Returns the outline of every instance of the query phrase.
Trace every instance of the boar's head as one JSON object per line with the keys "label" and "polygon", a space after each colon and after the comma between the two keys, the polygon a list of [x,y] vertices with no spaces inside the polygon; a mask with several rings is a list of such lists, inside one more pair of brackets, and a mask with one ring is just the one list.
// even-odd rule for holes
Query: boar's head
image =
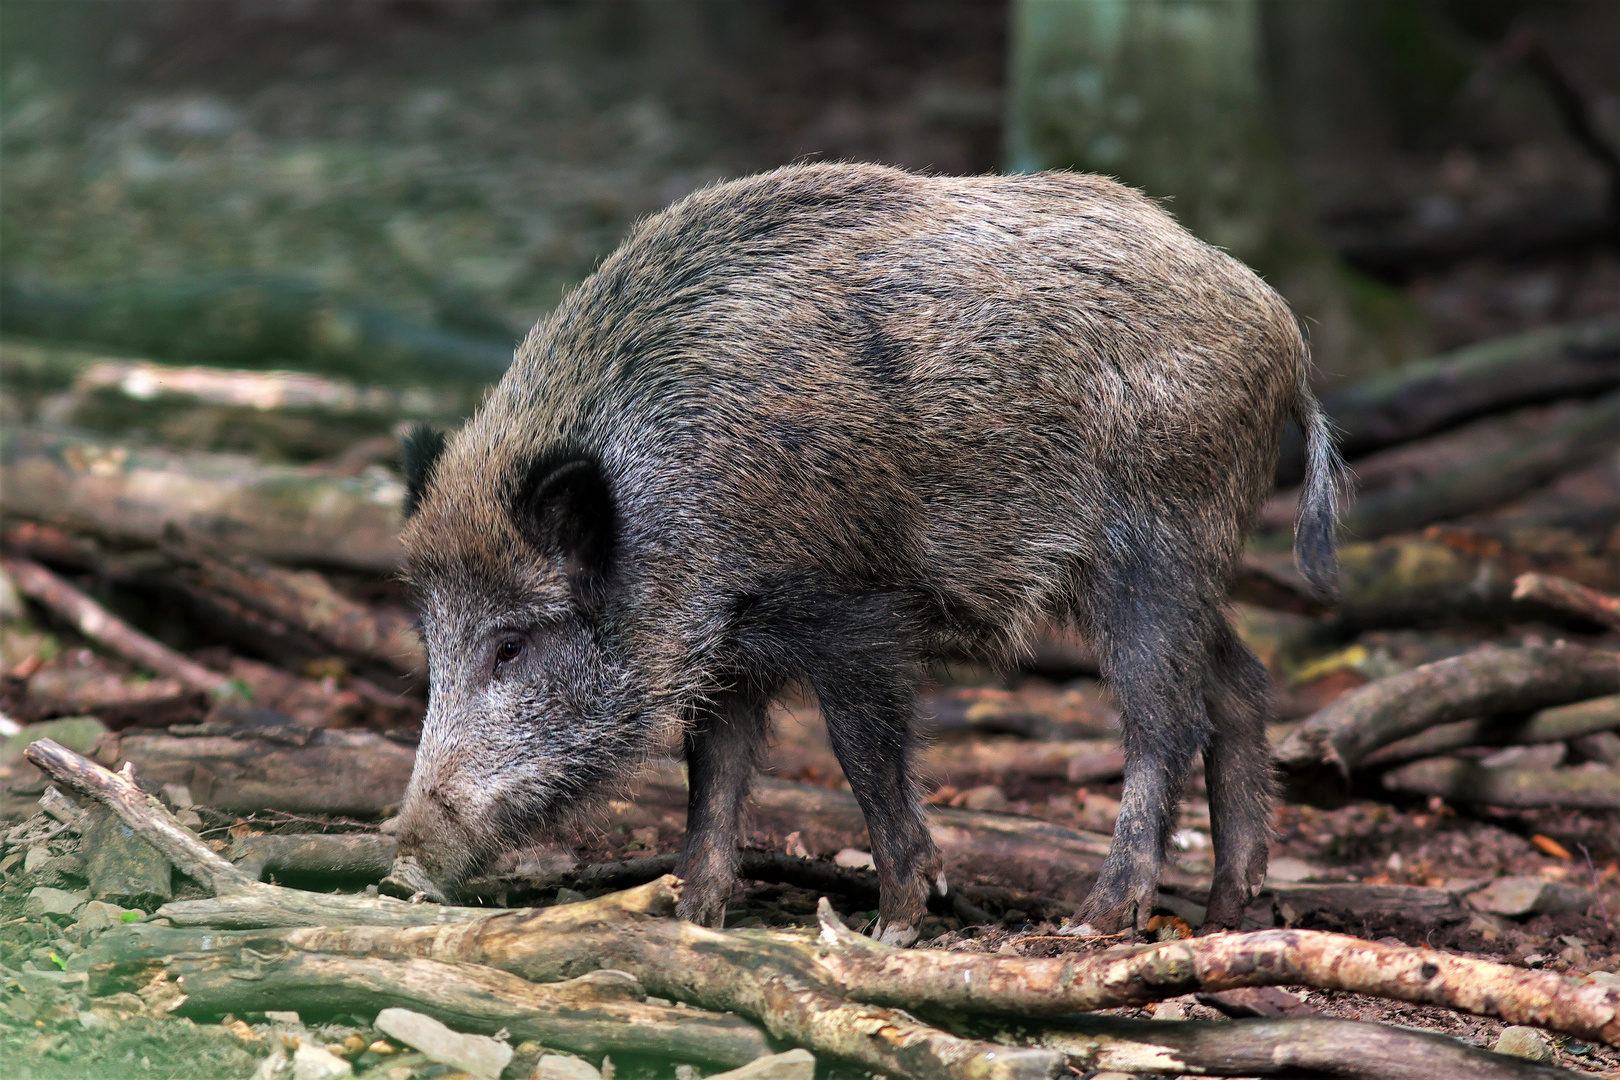
{"label": "boar's head", "polygon": [[643,759],[651,740],[630,692],[628,672],[615,648],[607,603],[617,542],[615,509],[608,479],[595,459],[570,452],[542,453],[517,466],[495,467],[482,455],[445,455],[443,437],[419,428],[407,442],[406,578],[415,594],[430,667],[430,699],[414,770],[399,817],[400,854],[414,858],[443,896],[490,859],[569,817],[593,793]]}

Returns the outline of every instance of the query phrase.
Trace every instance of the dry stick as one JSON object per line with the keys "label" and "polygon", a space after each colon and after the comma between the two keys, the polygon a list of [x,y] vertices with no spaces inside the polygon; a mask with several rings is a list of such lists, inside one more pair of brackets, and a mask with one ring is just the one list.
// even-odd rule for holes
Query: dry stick
{"label": "dry stick", "polygon": [[1441,757],[1417,761],[1384,774],[1383,785],[1389,791],[1436,796],[1453,803],[1521,808],[1560,807],[1595,809],[1620,809],[1620,773],[1610,770],[1560,769],[1546,770],[1484,767],[1473,761]]}
{"label": "dry stick", "polygon": [[71,622],[80,633],[139,666],[159,674],[176,678],[189,689],[217,695],[228,687],[229,679],[201,666],[130,626],[64,580],[31,560],[4,558],[0,562],[22,593]]}
{"label": "dry stick", "polygon": [[1358,767],[1366,769],[1381,769],[1404,762],[1436,755],[1452,749],[1473,746],[1522,745],[1563,741],[1594,733],[1620,728],[1620,694],[1541,710],[1524,719],[1477,718],[1437,726],[1410,737],[1387,744],[1364,757]]}
{"label": "dry stick", "polygon": [[1316,1017],[1174,1022],[1081,1016],[1055,1026],[1018,1033],[1018,1040],[1063,1051],[1073,1066],[1083,1071],[1213,1076],[1293,1077],[1306,1073],[1350,1080],[1434,1080],[1439,1077],[1467,1077],[1478,1080],[1573,1080],[1573,1072],[1479,1049],[1441,1034],[1357,1021]]}
{"label": "dry stick", "polygon": [[1620,692],[1620,653],[1561,645],[1517,648],[1485,647],[1465,655],[1432,663],[1370,684],[1344,696],[1306,720],[1276,748],[1276,761],[1304,790],[1323,782],[1343,784],[1350,772],[1378,747],[1436,725],[1474,717],[1533,710]]}
{"label": "dry stick", "polygon": [[1611,596],[1561,577],[1531,572],[1520,575],[1514,582],[1513,600],[1531,600],[1577,614],[1594,622],[1611,627],[1620,628],[1620,598]]}

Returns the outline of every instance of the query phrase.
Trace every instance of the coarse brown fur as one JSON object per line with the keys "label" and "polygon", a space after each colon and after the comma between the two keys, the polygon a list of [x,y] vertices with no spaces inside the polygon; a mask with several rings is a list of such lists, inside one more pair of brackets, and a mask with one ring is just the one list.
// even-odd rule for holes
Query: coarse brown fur
{"label": "coarse brown fur", "polygon": [[563,813],[636,764],[661,734],[683,733],[692,789],[682,914],[716,921],[734,884],[736,825],[765,736],[765,704],[790,681],[816,690],[836,750],[868,819],[882,889],[879,934],[907,941],[939,868],[910,773],[912,692],[919,662],[961,653],[1007,663],[1051,620],[1075,619],[1095,645],[1122,704],[1127,783],[1111,857],[1080,915],[1102,930],[1148,917],[1178,795],[1194,754],[1205,751],[1217,856],[1210,924],[1233,926],[1264,874],[1271,781],[1264,733],[1266,674],[1225,622],[1222,598],[1252,518],[1269,489],[1281,430],[1291,415],[1308,431],[1314,460],[1298,542],[1302,567],[1323,590],[1332,588],[1334,452],[1306,382],[1309,354],[1287,305],[1248,268],[1188,234],[1154,202],[1110,180],[1081,174],[931,178],[871,165],[804,165],[706,188],[639,224],[619,249],[532,332],[481,411],[441,447],[424,435],[406,453],[414,513],[403,536],[432,664],[432,702],[402,820],[402,844],[447,886],[533,825]]}

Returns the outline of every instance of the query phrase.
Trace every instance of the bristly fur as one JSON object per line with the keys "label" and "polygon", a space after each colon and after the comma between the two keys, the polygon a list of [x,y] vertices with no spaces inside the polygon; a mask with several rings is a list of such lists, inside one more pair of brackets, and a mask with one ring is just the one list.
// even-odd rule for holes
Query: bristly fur
{"label": "bristly fur", "polygon": [[871,165],[805,165],[709,187],[648,219],[523,342],[513,366],[476,416],[441,449],[424,438],[406,455],[415,512],[404,533],[408,575],[422,601],[434,693],[402,819],[402,845],[451,885],[482,857],[611,783],[664,735],[684,738],[691,788],[682,914],[714,922],[732,886],[739,816],[766,739],[766,705],[790,681],[812,686],[869,827],[882,891],[878,934],[896,942],[911,936],[940,862],[921,820],[911,767],[913,678],[924,659],[965,653],[1006,663],[1050,621],[1076,621],[1095,646],[1121,703],[1128,776],[1113,851],[1081,915],[1101,929],[1147,919],[1186,770],[1203,751],[1216,835],[1209,925],[1234,925],[1265,872],[1269,792],[1265,672],[1225,621],[1223,599],[1248,528],[1270,485],[1282,426],[1294,415],[1308,434],[1312,468],[1298,533],[1300,563],[1316,588],[1332,588],[1335,460],[1329,430],[1308,390],[1308,351],[1287,305],[1246,267],[1186,233],[1155,203],[1109,179],[1064,173],[1009,177],[925,177]]}
{"label": "bristly fur", "polygon": [[403,516],[409,519],[418,508],[435,464],[444,451],[446,440],[444,435],[423,422],[412,427],[401,441],[402,470],[406,483],[406,494],[403,507]]}

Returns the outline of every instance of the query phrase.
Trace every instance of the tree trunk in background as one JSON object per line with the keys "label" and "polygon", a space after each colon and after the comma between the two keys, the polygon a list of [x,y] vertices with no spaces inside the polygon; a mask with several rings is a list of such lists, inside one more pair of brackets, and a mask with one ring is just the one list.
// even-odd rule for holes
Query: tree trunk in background
{"label": "tree trunk in background", "polygon": [[1419,346],[1416,317],[1396,296],[1348,271],[1319,236],[1304,189],[1287,164],[1272,125],[1265,89],[1261,0],[1191,3],[1174,0],[1019,0],[1012,20],[1006,140],[1008,169],[1016,172],[1065,167],[1108,174],[1169,202],[1169,210],[1195,234],[1239,257],[1262,273],[1307,320],[1319,369],[1336,382],[1366,376],[1412,355]]}

